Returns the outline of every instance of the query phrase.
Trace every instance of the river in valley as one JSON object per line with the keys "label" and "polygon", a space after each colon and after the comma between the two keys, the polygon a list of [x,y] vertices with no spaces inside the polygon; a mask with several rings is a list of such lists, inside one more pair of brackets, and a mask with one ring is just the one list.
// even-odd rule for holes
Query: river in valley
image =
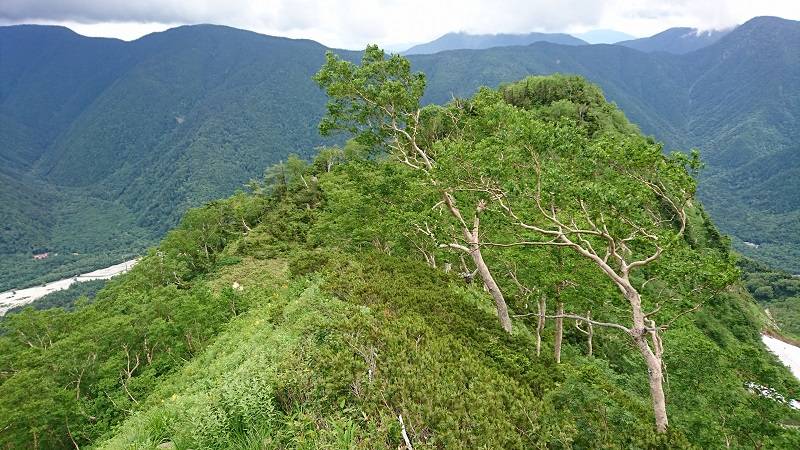
{"label": "river in valley", "polygon": [[52,292],[63,290],[77,282],[109,279],[115,276],[126,272],[132,268],[138,260],[135,259],[117,264],[106,268],[100,269],[73,277],[67,278],[42,285],[28,288],[7,291],[0,294],[0,316],[4,315],[9,309],[30,303]]}
{"label": "river in valley", "polygon": [[778,357],[781,362],[789,368],[796,378],[800,379],[800,348],[770,336],[766,335],[762,335],[762,340],[768,349]]}

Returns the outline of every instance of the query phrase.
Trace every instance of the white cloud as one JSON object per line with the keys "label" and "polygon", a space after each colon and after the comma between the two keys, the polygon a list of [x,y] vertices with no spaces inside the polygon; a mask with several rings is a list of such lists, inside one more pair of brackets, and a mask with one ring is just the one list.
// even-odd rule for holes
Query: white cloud
{"label": "white cloud", "polygon": [[791,19],[800,19],[800,0],[779,0],[754,2],[750,0],[499,0],[393,0],[375,1],[353,0],[134,0],[1,0],[0,5],[0,23],[62,23],[83,34],[131,39],[178,24],[195,23],[217,23],[269,34],[314,39],[332,47],[359,48],[370,42],[389,44],[427,41],[452,30],[480,33],[547,31],[581,32],[597,28],[615,29],[639,36],[650,35],[672,26],[689,26],[703,29],[722,28],[741,23],[756,15],[775,15]]}

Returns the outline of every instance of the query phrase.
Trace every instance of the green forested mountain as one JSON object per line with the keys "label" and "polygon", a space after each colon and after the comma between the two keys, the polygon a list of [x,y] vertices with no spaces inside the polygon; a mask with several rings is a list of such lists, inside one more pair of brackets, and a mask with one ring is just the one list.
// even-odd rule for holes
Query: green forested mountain
{"label": "green forested mountain", "polygon": [[[15,287],[25,276],[60,266],[58,275],[74,273],[87,264],[96,265],[98,254],[117,260],[141,250],[173,225],[187,208],[232,192],[250,178],[261,175],[263,168],[293,152],[306,155],[323,142],[314,127],[322,109],[322,95],[309,79],[323,59],[324,47],[312,42],[269,37],[223,27],[203,26],[178,28],[129,43],[84,38],[60,27],[4,27],[0,36],[0,53],[4,68],[15,68],[2,74],[1,112],[12,119],[3,123],[12,127],[2,129],[2,158],[9,161],[0,190],[9,217],[0,241],[3,257],[1,289]],[[30,251],[43,248],[60,254],[42,263],[30,262]],[[48,78],[57,79],[53,85],[42,81]],[[25,136],[36,137],[40,141],[22,140]],[[38,90],[43,83],[52,93]]]}
{"label": "green forested mountain", "polygon": [[[311,41],[282,39],[219,26],[189,26],[153,34],[132,42],[82,37],[59,27],[17,26],[0,28],[0,169],[0,193],[6,218],[0,231],[1,267],[0,289],[13,287],[57,268],[64,274],[103,260],[121,259],[142,249],[175,223],[187,207],[229,194],[291,152],[306,156],[325,141],[316,134],[315,124],[322,115],[324,97],[309,78],[324,59],[325,47]],[[700,175],[700,196],[721,230],[732,235],[739,251],[797,273],[800,248],[798,224],[798,184],[792,182],[799,165],[796,141],[800,71],[795,50],[800,44],[799,23],[775,18],[758,18],[744,24],[714,44],[689,54],[644,53],[617,45],[567,46],[539,42],[530,46],[456,51],[410,57],[429,77],[424,101],[442,103],[455,96],[469,96],[481,85],[494,86],[532,74],[579,73],[599,84],[643,131],[666,143],[667,149],[699,148],[707,167]],[[47,249],[59,255],[39,265],[29,259],[34,249]],[[357,53],[343,52],[346,57],[356,59]]]}
{"label": "green forested mountain", "polygon": [[769,317],[781,335],[792,339],[796,342],[800,342],[800,277],[794,276],[784,271],[773,269],[759,262],[747,259],[743,259],[740,263],[742,270],[744,283],[748,290],[753,296],[765,309]]}
{"label": "green forested mountain", "polygon": [[[91,302],[81,300],[73,311],[28,309],[0,321],[0,448],[162,448],[359,448],[798,448],[800,416],[784,400],[800,396],[800,385],[758,341],[765,319],[737,277],[734,254],[693,197],[695,158],[663,154],[659,145],[639,132],[597,87],[576,76],[533,77],[442,105],[419,106],[425,82],[401,57],[387,59],[373,47],[360,68],[331,56],[315,78],[331,97],[320,130],[355,136],[343,147],[324,147],[309,164],[297,158],[272,167],[250,191],[191,210],[131,272],[108,282]],[[660,432],[654,417],[652,357],[657,359],[669,425]],[[509,327],[501,326],[498,296],[504,297]],[[472,272],[479,260],[487,270]]]}
{"label": "green forested mountain", "polygon": [[[707,166],[700,176],[700,197],[722,230],[732,235],[738,250],[794,273],[800,272],[800,183],[796,183],[799,157],[796,118],[800,112],[800,58],[795,49],[800,47],[800,22],[764,17],[754,19],[742,25],[713,45],[682,56],[653,53],[646,54],[617,46],[591,46],[569,47],[546,44],[479,51],[459,51],[418,57],[413,61],[430,76],[429,100],[442,102],[454,95],[466,95],[479,85],[494,85],[532,73],[579,73],[601,85],[605,91],[645,133],[654,135],[670,149],[699,148]],[[758,246],[744,245],[744,240]]]}

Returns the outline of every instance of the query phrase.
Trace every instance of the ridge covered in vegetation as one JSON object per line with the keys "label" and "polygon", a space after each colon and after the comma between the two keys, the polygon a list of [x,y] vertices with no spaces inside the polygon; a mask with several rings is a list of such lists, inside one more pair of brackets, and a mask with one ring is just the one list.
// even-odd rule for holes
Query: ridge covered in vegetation
{"label": "ridge covered in vegetation", "polygon": [[[332,98],[322,131],[349,130],[356,138],[342,147],[323,148],[310,164],[296,157],[272,167],[245,192],[189,211],[178,225],[127,274],[111,280],[92,300],[80,301],[75,309],[26,310],[3,320],[0,336],[0,448],[397,448],[404,445],[416,448],[791,448],[800,446],[799,415],[782,400],[800,396],[800,385],[758,341],[763,316],[740,284],[729,247],[692,196],[691,158],[663,155],[660,146],[640,134],[595,86],[578,77],[535,77],[444,105],[418,108],[426,77],[410,72],[407,60],[369,48],[360,67],[331,55],[316,78]],[[660,358],[669,427],[659,428],[642,340]],[[605,263],[637,292],[650,326],[629,325],[634,302],[600,264],[576,248],[614,251]],[[560,220],[567,235],[554,228],[551,217]],[[684,204],[682,216],[669,202]],[[763,386],[780,396],[760,395]]]}
{"label": "ridge covered in vegetation", "polygon": [[[220,26],[184,26],[129,42],[80,36],[61,26],[0,26],[0,174],[0,203],[7,212],[0,230],[0,291],[73,275],[125,260],[154,244],[176,224],[187,208],[233,194],[247,178],[259,177],[264,167],[285,159],[291,153],[310,158],[319,146],[338,143],[320,138],[315,127],[324,112],[325,98],[310,78],[324,61],[327,47],[313,41],[278,38]],[[426,75],[427,85],[423,103],[444,103],[455,97],[471,97],[481,85],[494,87],[534,74],[575,73],[597,83],[644,133],[654,135],[668,150],[700,148],[706,167],[699,175],[699,196],[721,231],[732,236],[736,250],[792,273],[800,272],[799,184],[786,181],[798,178],[798,114],[800,25],[794,21],[764,17],[751,20],[705,48],[682,55],[647,53],[617,45],[570,46],[547,43],[480,50],[459,50],[408,58]],[[33,261],[30,254],[43,249],[52,253],[46,261]],[[339,52],[345,59],[358,60],[359,52]]]}

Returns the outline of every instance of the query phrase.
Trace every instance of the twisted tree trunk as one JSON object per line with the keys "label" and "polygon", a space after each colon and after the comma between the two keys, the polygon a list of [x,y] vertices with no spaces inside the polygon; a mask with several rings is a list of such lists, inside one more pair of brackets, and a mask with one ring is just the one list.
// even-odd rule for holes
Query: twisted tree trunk
{"label": "twisted tree trunk", "polygon": [[466,249],[476,266],[477,271],[484,283],[485,288],[490,294],[494,301],[499,320],[503,329],[508,333],[512,333],[512,323],[508,312],[508,308],[501,290],[497,284],[482,256],[479,237],[480,221],[480,216],[486,206],[485,200],[479,201],[476,208],[471,230],[455,203],[455,200],[449,192],[443,192],[443,200],[453,217],[459,221],[464,238],[467,244],[467,248],[461,245],[448,245],[452,247]]}
{"label": "twisted tree trunk", "polygon": [[[657,432],[662,433],[666,432],[668,421],[663,383],[663,368],[661,340],[658,334],[658,330],[653,327],[649,331],[646,325],[646,317],[641,305],[641,298],[637,290],[624,280],[624,293],[630,304],[634,327],[629,331],[647,365],[649,385]],[[652,340],[652,348],[648,338],[649,334]]]}
{"label": "twisted tree trunk", "polygon": [[[508,308],[501,291],[494,279],[488,267],[484,261],[477,241],[477,235],[470,243],[470,254],[483,281],[486,288],[492,297],[494,301],[499,320],[503,329],[508,333],[512,333],[512,323],[508,312]],[[465,228],[465,235],[469,234]]]}
{"label": "twisted tree trunk", "polygon": [[661,358],[657,357],[651,349],[646,337],[634,338],[637,345],[646,362],[648,369],[648,377],[657,431],[661,433],[666,431],[668,424],[665,396],[663,388],[663,377],[662,362]]}

